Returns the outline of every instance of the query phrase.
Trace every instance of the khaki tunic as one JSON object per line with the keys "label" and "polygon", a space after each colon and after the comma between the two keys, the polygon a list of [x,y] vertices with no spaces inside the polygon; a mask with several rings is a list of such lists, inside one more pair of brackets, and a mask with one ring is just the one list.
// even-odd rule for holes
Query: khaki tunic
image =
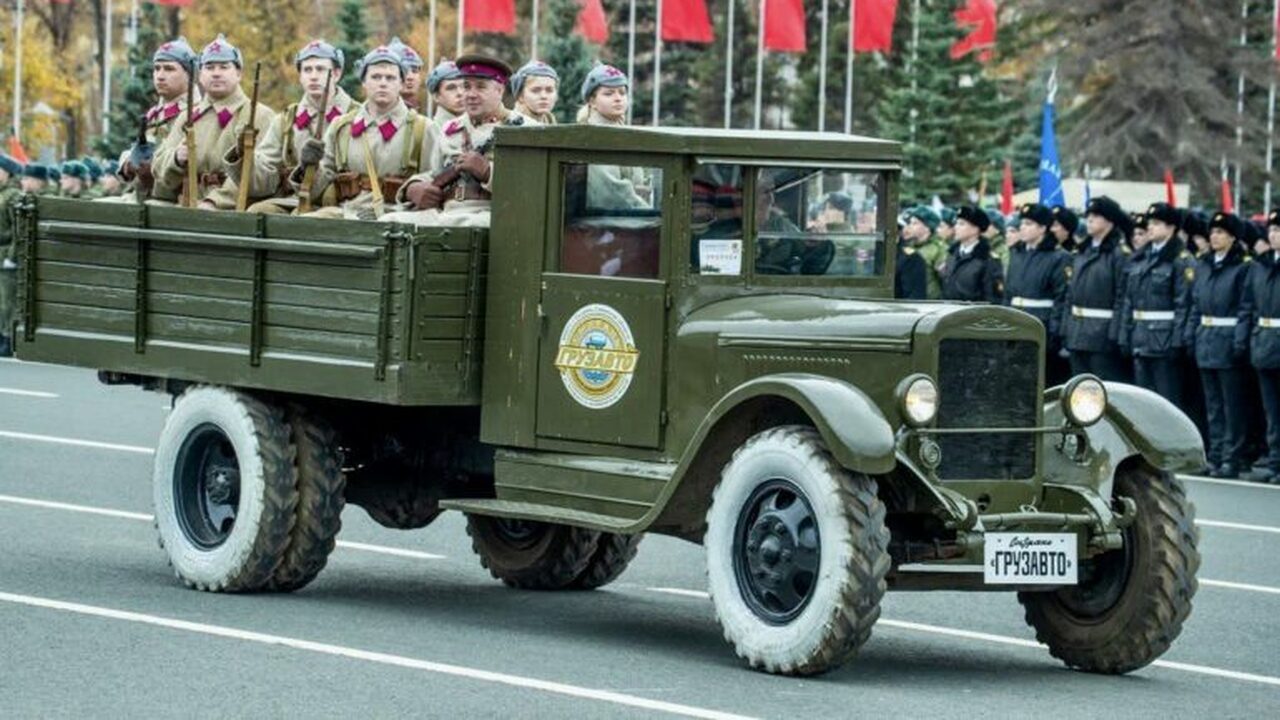
{"label": "khaki tunic", "polygon": [[[587,207],[604,209],[639,209],[652,207],[652,203],[641,195],[643,190],[647,194],[652,191],[652,180],[644,168],[591,164],[587,171]],[[590,110],[587,119],[588,125],[625,126],[626,122],[618,122],[609,120],[594,110]]]}
{"label": "khaki tunic", "polygon": [[[367,175],[366,149],[371,152],[374,166],[379,178],[405,178],[427,170],[435,149],[430,119],[410,110],[401,99],[388,113],[379,116],[369,102],[364,103],[331,124],[325,135],[325,155],[317,169],[311,193],[313,202],[318,201],[339,174],[354,172],[360,175]],[[323,208],[310,215],[353,218],[368,217],[372,209],[373,192],[365,191],[339,207]],[[304,170],[300,165],[289,178],[295,190],[300,190]],[[387,140],[379,128],[390,120],[396,132]],[[387,207],[393,207],[396,199],[387,195],[384,199]],[[415,136],[419,144],[414,161],[413,143]],[[361,126],[364,132],[356,133]]]}
{"label": "khaki tunic", "polygon": [[[493,145],[491,141],[496,128],[504,125],[518,126],[534,122],[514,111],[503,108],[498,115],[487,122],[477,125],[465,114],[445,125],[441,131],[439,142],[434,147],[429,171],[414,176],[404,185],[397,200],[402,204],[408,204],[403,190],[412,182],[431,182],[434,176],[448,168],[464,153],[484,147],[484,157],[493,163]],[[491,200],[473,199],[469,200],[446,198],[442,209],[414,210],[393,213],[383,217],[383,221],[438,226],[488,227]],[[475,183],[485,191],[490,191],[496,167],[491,165],[490,177],[485,183]],[[465,176],[457,180],[461,189],[461,183],[476,181]]]}
{"label": "khaki tunic", "polygon": [[[318,104],[305,97],[299,102],[291,105],[282,113],[276,115],[265,135],[256,146],[252,180],[250,186],[250,198],[271,198],[269,202],[283,208],[297,208],[298,201],[292,187],[282,183],[282,171],[285,178],[299,165],[298,155],[303,145],[315,136],[321,122]],[[336,88],[326,112],[325,127],[350,111],[354,101],[341,88]],[[241,163],[227,163],[233,177],[239,178],[242,170]],[[287,197],[273,197],[279,194]]]}
{"label": "khaki tunic", "polygon": [[[243,129],[248,123],[250,114],[249,99],[239,87],[221,101],[205,98],[196,104],[194,125],[197,155],[195,159],[197,174],[222,173],[229,175],[220,186],[209,186],[202,183],[197,194],[197,201],[211,201],[220,209],[233,209],[236,203],[237,184],[225,162],[226,153],[237,145]],[[176,149],[185,142],[185,132],[182,121],[173,125],[166,139],[157,151],[153,165],[157,198],[178,202],[187,169],[176,162]],[[269,127],[275,115],[272,109],[259,103],[254,124],[260,137]]]}
{"label": "khaki tunic", "polygon": [[[171,101],[163,101],[153,106],[147,111],[145,135],[148,142],[158,145],[164,142],[174,125],[181,125],[186,119],[186,98],[185,94]],[[113,196],[98,198],[98,201],[109,202],[136,202],[136,179],[128,183],[128,189]],[[176,202],[177,196],[168,197],[164,190],[153,187],[152,196],[169,202]],[[132,150],[132,145],[121,153],[118,159],[118,166],[123,167],[128,160]]]}

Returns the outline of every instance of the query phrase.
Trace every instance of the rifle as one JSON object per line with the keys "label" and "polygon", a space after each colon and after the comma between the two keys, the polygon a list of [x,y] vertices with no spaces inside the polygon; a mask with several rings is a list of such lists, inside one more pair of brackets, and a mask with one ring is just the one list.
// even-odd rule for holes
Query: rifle
{"label": "rifle", "polygon": [[[309,164],[305,169],[300,191],[298,214],[310,212],[312,208],[311,194],[314,183],[317,167]],[[317,137],[323,142],[327,124],[327,106],[330,99],[333,72],[331,68],[327,73],[325,87],[320,106],[320,116],[317,126]]]}
{"label": "rifle", "polygon": [[155,144],[147,140],[147,117],[144,113],[140,119],[137,139],[130,151],[127,162],[133,167],[135,183],[135,198],[139,204],[143,204],[150,195],[154,184],[154,177],[150,168],[155,150]]}
{"label": "rifle", "polygon": [[[459,168],[456,164],[451,164],[432,177],[432,184],[444,191],[456,183],[462,176],[466,172]],[[495,141],[495,137],[492,134],[488,139],[480,145],[472,149],[483,156],[491,149]]]}
{"label": "rifle", "polygon": [[185,137],[185,144],[187,149],[186,192],[183,204],[189,208],[195,208],[198,200],[197,153],[194,125],[195,74],[193,61],[187,93],[187,115],[184,127]]}
{"label": "rifle", "polygon": [[246,127],[242,130],[241,141],[241,158],[242,166],[236,210],[242,212],[247,208],[251,183],[254,169],[254,159],[257,133],[256,126],[256,116],[259,95],[261,62],[255,64],[254,78],[251,97],[249,121]]}

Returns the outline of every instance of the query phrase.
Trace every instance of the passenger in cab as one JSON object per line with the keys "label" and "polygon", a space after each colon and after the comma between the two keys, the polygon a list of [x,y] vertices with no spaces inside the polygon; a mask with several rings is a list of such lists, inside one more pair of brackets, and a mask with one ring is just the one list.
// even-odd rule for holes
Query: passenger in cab
{"label": "passenger in cab", "polygon": [[515,111],[541,125],[556,125],[556,120],[553,112],[558,100],[559,76],[554,68],[541,61],[534,60],[524,65],[512,76],[510,83],[512,94],[515,99]]}

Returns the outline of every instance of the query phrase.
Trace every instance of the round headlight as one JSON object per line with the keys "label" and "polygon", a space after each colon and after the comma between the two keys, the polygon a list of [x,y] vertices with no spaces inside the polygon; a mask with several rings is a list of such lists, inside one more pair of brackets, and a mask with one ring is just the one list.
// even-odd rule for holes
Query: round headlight
{"label": "round headlight", "polygon": [[1075,377],[1067,384],[1062,393],[1062,405],[1064,413],[1071,423],[1083,427],[1092,425],[1101,419],[1107,406],[1107,396],[1105,387],[1101,380],[1091,375],[1083,375]]}
{"label": "round headlight", "polygon": [[928,425],[936,418],[939,402],[939,393],[936,383],[928,376],[921,373],[905,378],[899,385],[897,391],[900,412],[905,422],[912,427],[922,427]]}

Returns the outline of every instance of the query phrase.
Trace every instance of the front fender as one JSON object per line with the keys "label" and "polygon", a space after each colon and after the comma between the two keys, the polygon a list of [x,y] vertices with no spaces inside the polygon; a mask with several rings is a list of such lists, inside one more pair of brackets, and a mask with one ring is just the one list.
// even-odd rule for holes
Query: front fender
{"label": "front fender", "polygon": [[[1106,382],[1108,405],[1104,418],[1086,430],[1093,458],[1088,465],[1097,487],[1109,486],[1116,468],[1125,460],[1139,455],[1154,468],[1173,473],[1199,470],[1206,462],[1202,439],[1194,423],[1174,405],[1154,392],[1129,384]],[[1046,446],[1046,473],[1051,481],[1063,481],[1075,485],[1064,475],[1079,474],[1080,467],[1066,462],[1054,449]],[[1049,390],[1045,396],[1044,416],[1047,425],[1059,425],[1065,421],[1058,401],[1062,388]],[[1057,436],[1048,436],[1046,440],[1056,442]]]}
{"label": "front fender", "polygon": [[894,433],[880,409],[858,388],[846,382],[818,375],[801,373],[784,373],[755,378],[737,387],[720,400],[707,415],[695,436],[693,449],[720,420],[748,401],[762,397],[779,397],[793,402],[810,418],[836,460],[846,467],[867,474],[883,474],[892,471],[896,465]]}

